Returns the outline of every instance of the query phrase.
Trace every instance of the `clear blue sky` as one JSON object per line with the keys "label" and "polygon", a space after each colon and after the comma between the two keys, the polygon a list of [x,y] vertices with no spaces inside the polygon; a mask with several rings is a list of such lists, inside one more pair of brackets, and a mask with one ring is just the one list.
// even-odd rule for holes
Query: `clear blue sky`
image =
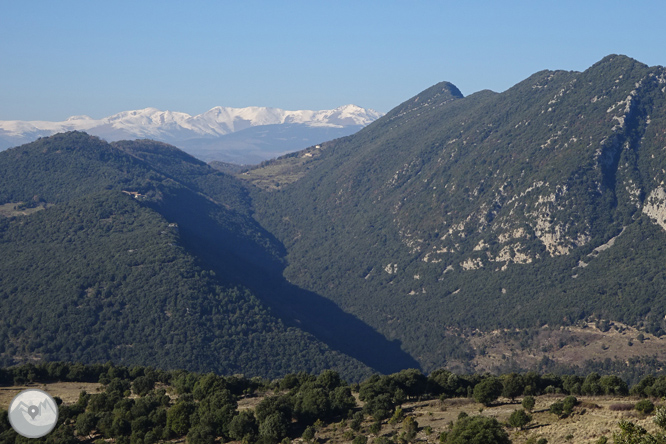
{"label": "clear blue sky", "polygon": [[444,79],[453,83],[466,95],[482,89],[502,91],[541,69],[583,70],[610,53],[625,54],[649,65],[666,65],[666,1],[622,0],[494,1],[371,1],[269,0],[204,1],[0,0],[0,120],[62,120],[71,115],[85,114],[98,118],[125,110],[152,107],[197,114],[216,106],[268,106],[289,109],[327,109],[351,103],[385,112],[424,89]]}

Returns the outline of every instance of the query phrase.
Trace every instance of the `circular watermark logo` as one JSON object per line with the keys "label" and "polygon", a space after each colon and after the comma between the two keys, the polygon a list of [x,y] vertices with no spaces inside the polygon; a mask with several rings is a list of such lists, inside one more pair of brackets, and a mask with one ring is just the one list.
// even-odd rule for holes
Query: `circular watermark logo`
{"label": "circular watermark logo", "polygon": [[58,416],[58,408],[54,399],[47,393],[41,390],[35,389],[29,389],[20,392],[11,402],[8,414],[10,424],[17,433],[28,438],[37,438],[42,437],[51,432],[54,428],[57,422]]}

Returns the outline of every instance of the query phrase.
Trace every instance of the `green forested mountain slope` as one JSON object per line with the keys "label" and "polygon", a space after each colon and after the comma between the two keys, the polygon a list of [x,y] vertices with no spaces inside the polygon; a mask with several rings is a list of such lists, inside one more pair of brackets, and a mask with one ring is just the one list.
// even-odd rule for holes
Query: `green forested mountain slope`
{"label": "green forested mountain slope", "polygon": [[282,244],[252,218],[251,200],[248,191],[238,180],[223,174],[172,147],[154,141],[132,141],[113,144],[145,161],[153,168],[170,177],[175,177],[187,187],[173,187],[161,193],[160,198],[150,205],[169,220],[178,224],[181,242],[206,268],[214,270],[218,279],[248,288],[287,325],[306,331],[334,349],[351,356],[377,371],[386,373],[420,366],[415,360],[401,349],[399,343],[388,340],[356,317],[345,312],[328,299],[287,282],[283,276],[285,250]]}
{"label": "green forested mountain slope", "polygon": [[663,334],[666,303],[662,289],[666,276],[662,254],[666,245],[666,192],[663,187],[666,172],[666,69],[647,66],[624,56],[609,56],[584,72],[541,71],[501,94],[483,91],[464,98],[451,84],[441,83],[411,99],[355,135],[326,144],[303,178],[277,192],[256,194],[257,219],[283,242],[288,250],[286,275],[291,281],[331,299],[401,345],[428,370],[455,358],[467,358],[474,353],[459,336],[466,329],[524,328],[575,324],[583,320],[602,318],[627,323],[656,334]]}
{"label": "green forested mountain slope", "polygon": [[[540,332],[598,321],[620,322],[643,330],[648,343],[666,331],[664,298],[666,235],[666,71],[622,56],[609,56],[584,72],[542,71],[500,94],[485,90],[465,98],[451,83],[442,82],[417,95],[356,134],[273,161],[237,176],[260,184],[265,191],[247,186],[170,146],[151,141],[107,143],[81,133],[60,134],[0,153],[0,216],[0,262],[0,351],[4,364],[31,358],[104,361],[274,376],[297,370],[339,369],[347,378],[358,378],[372,370],[388,373],[415,366],[427,371],[443,366],[467,370],[486,353],[476,337],[509,337],[518,329],[516,343],[534,357],[551,345],[539,343]],[[626,366],[630,356],[607,355],[606,368]],[[508,348],[504,368],[519,369]],[[662,364],[650,355],[649,363],[655,370]]]}
{"label": "green forested mountain slope", "polygon": [[295,327],[286,325],[249,291],[237,283],[240,278],[231,270],[210,267],[205,258],[196,255],[207,239],[216,249],[219,264],[252,264],[252,252],[264,251],[253,267],[279,262],[276,243],[249,217],[246,192],[231,179],[187,158],[179,159],[180,153],[166,147],[161,160],[145,160],[139,150],[151,148],[140,142],[117,148],[82,133],[68,133],[47,138],[0,153],[0,203],[47,209],[25,216],[0,218],[0,346],[1,360],[5,365],[31,359],[126,363],[272,377],[300,370],[319,371],[333,367],[353,378],[367,373],[369,368]]}

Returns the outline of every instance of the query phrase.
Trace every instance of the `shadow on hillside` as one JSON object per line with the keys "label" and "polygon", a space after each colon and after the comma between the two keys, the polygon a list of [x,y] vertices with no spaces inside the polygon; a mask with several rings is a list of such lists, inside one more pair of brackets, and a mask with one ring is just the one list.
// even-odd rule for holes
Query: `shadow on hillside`
{"label": "shadow on hillside", "polygon": [[[253,220],[222,208],[200,195],[186,189],[181,189],[175,194],[165,196],[161,205],[153,207],[170,221],[178,223],[180,235],[183,245],[202,261],[202,267],[214,270],[219,278],[229,284],[246,286],[267,305],[286,325],[299,328],[311,334],[331,348],[353,357],[375,370],[385,374],[396,372],[408,368],[420,369],[419,363],[403,350],[399,341],[390,341],[371,327],[356,317],[345,312],[329,299],[291,284],[282,275],[284,265],[280,256],[284,255],[284,246]],[[254,240],[258,235],[272,247],[273,254]]]}
{"label": "shadow on hillside", "polygon": [[290,283],[280,275],[279,278],[266,276],[259,282],[249,287],[288,325],[297,327],[312,334],[333,349],[340,351],[362,362],[376,371],[386,374],[393,373],[408,368],[420,369],[419,363],[401,349],[400,340],[390,341],[367,324],[356,317],[342,310],[332,301],[313,292],[305,290]]}

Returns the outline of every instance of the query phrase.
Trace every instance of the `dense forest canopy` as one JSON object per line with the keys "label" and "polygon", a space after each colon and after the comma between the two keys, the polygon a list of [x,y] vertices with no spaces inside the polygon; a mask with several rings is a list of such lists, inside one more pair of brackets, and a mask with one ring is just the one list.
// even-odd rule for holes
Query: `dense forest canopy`
{"label": "dense forest canopy", "polygon": [[[152,142],[121,143],[122,150],[82,133],[66,133],[0,153],[0,204],[20,206],[40,211],[0,219],[0,311],[0,361],[6,365],[31,360],[67,360],[155,365],[159,367],[276,377],[297,370],[321,371],[328,368],[337,369],[351,378],[370,373],[366,366],[326,346],[313,336],[278,319],[243,283],[236,270],[252,275],[280,268],[279,245],[250,218],[247,191],[234,180],[176,149]],[[205,260],[205,253],[215,257],[215,266]]]}

